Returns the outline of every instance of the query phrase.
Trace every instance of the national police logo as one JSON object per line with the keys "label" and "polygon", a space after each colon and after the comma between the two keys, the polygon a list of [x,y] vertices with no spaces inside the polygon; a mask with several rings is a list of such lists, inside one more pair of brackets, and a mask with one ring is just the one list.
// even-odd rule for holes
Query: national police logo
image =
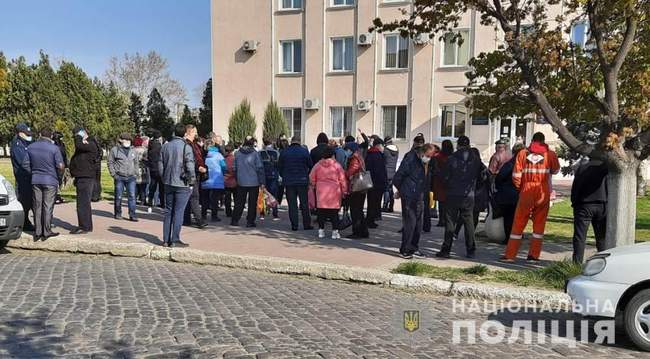
{"label": "national police logo", "polygon": [[403,326],[406,331],[410,332],[414,332],[418,330],[420,326],[420,314],[419,310],[408,310],[404,311],[403,322]]}

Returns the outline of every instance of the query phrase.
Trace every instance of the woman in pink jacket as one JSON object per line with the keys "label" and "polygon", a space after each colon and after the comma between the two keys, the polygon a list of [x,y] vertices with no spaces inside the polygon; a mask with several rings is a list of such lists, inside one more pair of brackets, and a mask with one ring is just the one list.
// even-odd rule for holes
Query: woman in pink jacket
{"label": "woman in pink jacket", "polygon": [[318,235],[321,239],[325,237],[325,220],[331,220],[333,229],[332,239],[340,239],[339,229],[339,219],[338,214],[340,210],[343,196],[347,194],[348,184],[344,171],[340,164],[333,158],[335,152],[330,146],[324,150],[322,159],[313,168],[310,174],[310,182],[316,191],[317,212],[319,228]]}

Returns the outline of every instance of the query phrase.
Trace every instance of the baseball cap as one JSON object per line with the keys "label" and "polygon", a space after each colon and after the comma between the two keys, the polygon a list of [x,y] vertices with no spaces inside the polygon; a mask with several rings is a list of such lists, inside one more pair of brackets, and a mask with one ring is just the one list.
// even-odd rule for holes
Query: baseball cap
{"label": "baseball cap", "polygon": [[20,133],[21,132],[26,134],[27,135],[32,135],[32,131],[30,127],[25,123],[20,123],[15,126],[16,132]]}

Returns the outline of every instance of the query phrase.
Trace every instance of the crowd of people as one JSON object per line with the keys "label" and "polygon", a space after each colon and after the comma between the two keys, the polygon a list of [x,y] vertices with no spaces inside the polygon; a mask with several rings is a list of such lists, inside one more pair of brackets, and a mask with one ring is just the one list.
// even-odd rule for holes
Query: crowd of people
{"label": "crowd of people", "polygon": [[[496,143],[496,151],[486,167],[477,148],[471,147],[469,137],[460,136],[455,145],[448,139],[439,145],[427,143],[422,134],[415,135],[411,149],[399,160],[400,154],[391,137],[368,136],[359,130],[359,137],[348,136],[340,140],[331,139],[324,133],[318,134],[316,147],[309,150],[298,137],[265,139],[259,148],[255,137],[249,136],[240,144],[226,144],[215,132],[200,138],[195,126],[176,124],[172,138],[165,140],[157,130],[149,136],[121,134],[116,145],[108,151],[107,169],[114,181],[114,218],[122,221],[122,198],[126,194],[129,221],[138,222],[136,205],[164,208],[163,241],[168,247],[186,247],[179,234],[183,225],[205,228],[209,221],[220,222],[219,212],[223,209],[233,227],[238,226],[247,207],[246,227],[256,227],[257,217],[279,220],[278,206],[286,195],[291,231],[313,230],[313,215],[318,225],[318,238],[325,238],[327,223],[331,223],[331,239],[341,239],[341,231],[352,227],[347,239],[369,239],[370,231],[378,227],[384,213],[393,213],[395,201],[400,199],[402,220],[400,254],[403,258],[424,257],[419,244],[422,233],[431,231],[433,217],[439,219],[437,226],[444,227],[444,241],[436,257],[450,258],[453,242],[464,229],[465,257],[474,258],[476,254],[475,230],[479,222],[479,214],[488,210],[494,218],[503,217],[506,249],[502,261],[515,261],[529,218],[534,222],[527,260],[539,261],[552,192],[552,176],[560,170],[557,155],[546,145],[543,133],[535,133],[529,147],[517,143],[511,150],[503,139]],[[93,231],[91,203],[98,197],[103,149],[82,125],[73,129],[75,152],[68,164],[64,146],[57,146],[55,133],[44,128],[35,142],[27,124],[19,124],[10,148],[18,196],[25,211],[24,231],[33,231],[35,240],[45,240],[59,234],[52,231],[53,208],[64,169],[68,167],[76,189],[78,225],[71,234],[84,234]],[[606,196],[606,167],[584,160],[576,171],[580,186],[571,197],[577,214],[582,212],[574,241],[574,260],[582,262],[586,227],[590,221],[594,223],[599,249],[607,247],[603,240]],[[34,215],[35,224],[30,223],[29,211]]]}

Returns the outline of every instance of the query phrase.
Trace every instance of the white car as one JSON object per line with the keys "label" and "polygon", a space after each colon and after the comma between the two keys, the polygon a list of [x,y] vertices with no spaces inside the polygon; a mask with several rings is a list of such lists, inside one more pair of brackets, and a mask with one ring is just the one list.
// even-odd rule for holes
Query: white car
{"label": "white car", "polygon": [[591,257],[583,266],[582,274],[569,280],[566,287],[566,291],[573,301],[574,306],[573,311],[586,316],[617,318],[622,322],[629,337],[641,350],[650,351],[650,242],[626,246],[623,246],[600,252]]}
{"label": "white car", "polygon": [[0,249],[3,249],[7,244],[9,240],[20,238],[24,221],[24,216],[23,207],[17,199],[15,190],[12,184],[1,175],[0,176]]}

